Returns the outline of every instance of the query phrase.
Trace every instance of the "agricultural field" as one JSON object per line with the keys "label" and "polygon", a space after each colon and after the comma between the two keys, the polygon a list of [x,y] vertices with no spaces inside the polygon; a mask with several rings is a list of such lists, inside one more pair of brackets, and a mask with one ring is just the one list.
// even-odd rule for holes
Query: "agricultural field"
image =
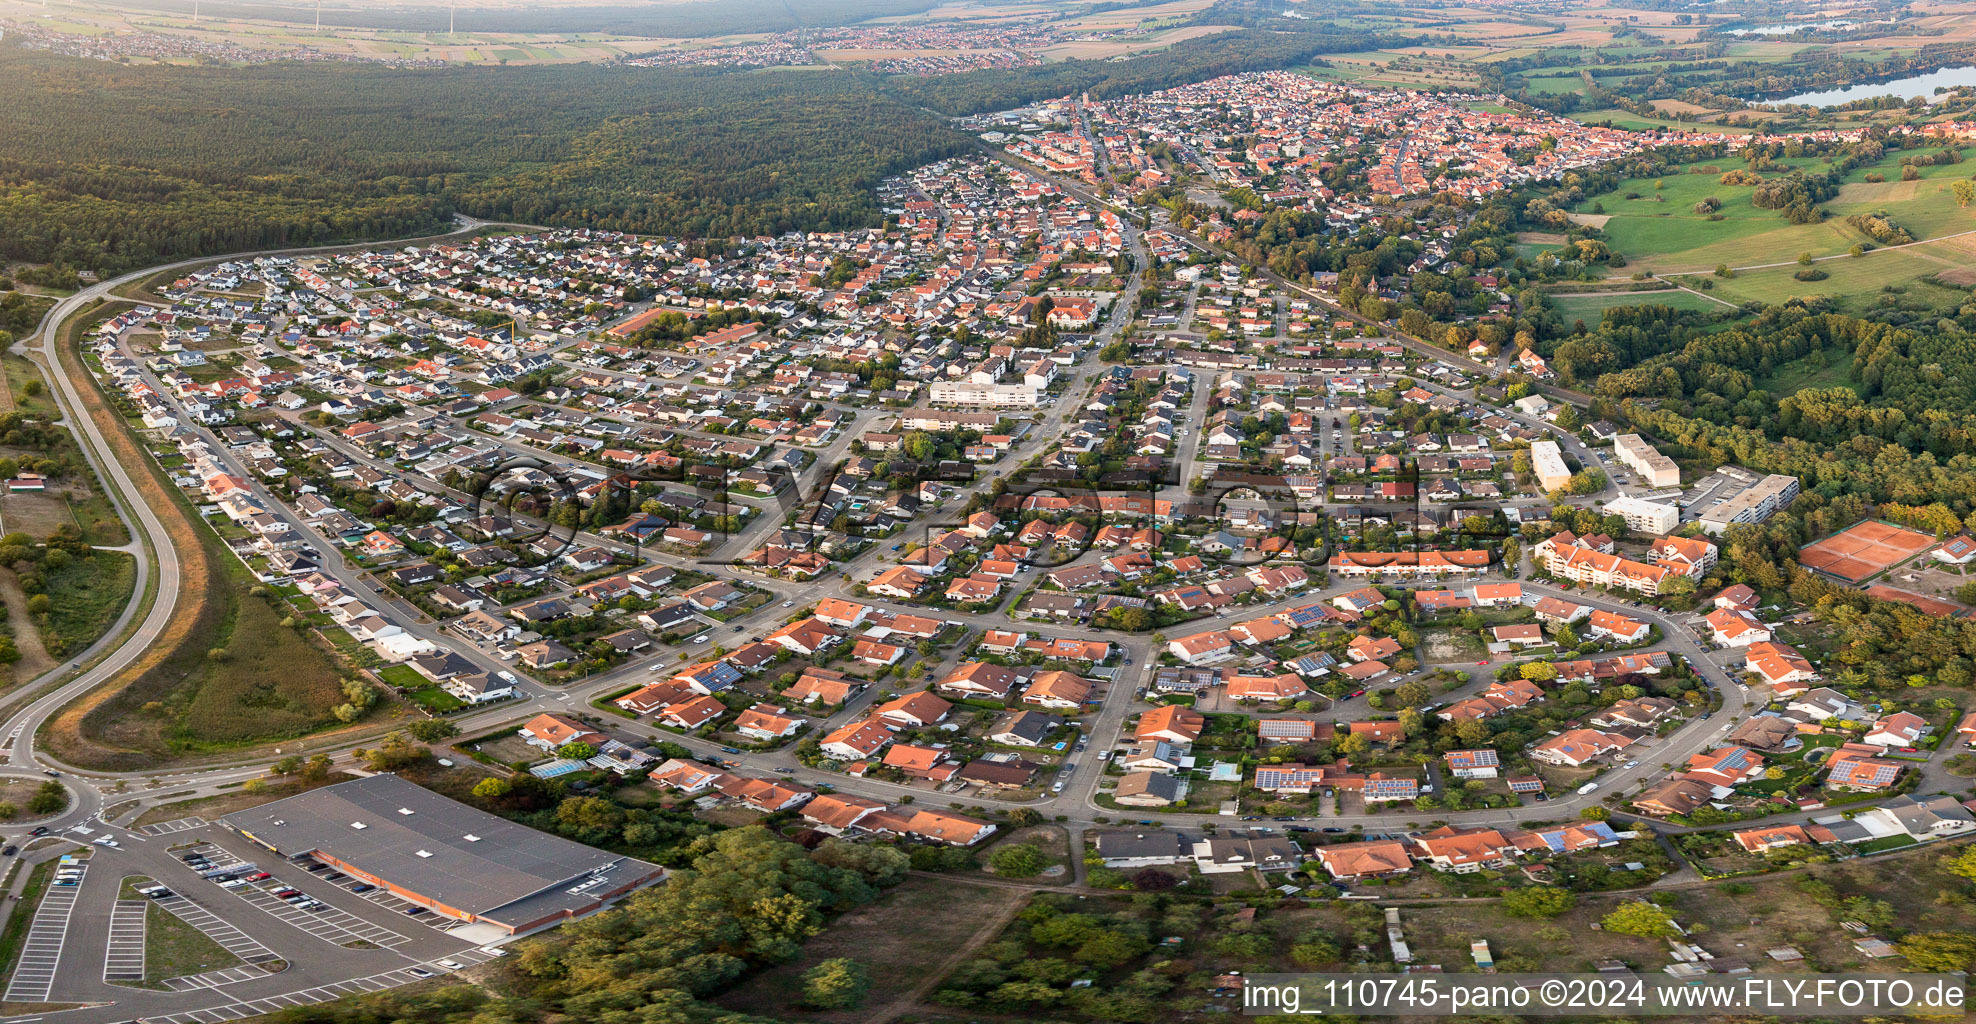
{"label": "agricultural field", "polygon": [[[431,31],[414,31],[325,26],[322,30],[296,22],[208,16],[198,20],[153,10],[139,12],[59,0],[0,0],[0,19],[14,19],[56,32],[101,36],[142,31],[177,34],[206,43],[264,50],[303,48],[370,59],[405,59],[522,64],[606,61],[648,51],[674,40],[600,33],[540,34],[471,31],[475,5],[460,4],[453,23],[462,31],[447,31],[446,12],[434,10]],[[192,64],[192,57],[171,57],[160,62]]]}

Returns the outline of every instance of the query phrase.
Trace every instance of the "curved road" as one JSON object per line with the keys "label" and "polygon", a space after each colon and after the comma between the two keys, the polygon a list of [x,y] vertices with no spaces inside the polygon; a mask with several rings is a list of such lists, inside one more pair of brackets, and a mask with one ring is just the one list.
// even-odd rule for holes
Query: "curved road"
{"label": "curved road", "polygon": [[[14,347],[17,352],[38,359],[82,451],[131,531],[138,570],[132,598],[112,628],[87,650],[40,677],[18,687],[0,706],[11,709],[1,726],[6,732],[5,765],[45,770],[34,744],[36,731],[56,711],[118,675],[151,647],[172,617],[181,585],[179,557],[161,520],[148,504],[134,499],[139,493],[131,474],[147,470],[124,466],[113,454],[89,413],[90,404],[60,363],[56,340],[63,322],[94,301],[114,298],[115,290],[161,273],[227,260],[345,250],[354,246],[341,245],[301,249],[283,249],[189,259],[136,271],[91,285],[58,302],[43,319],[39,329]],[[102,796],[90,785],[70,786],[79,798],[69,811],[49,824],[60,826],[92,816],[102,808]],[[459,217],[462,226],[452,233],[379,245],[407,245],[466,235],[495,224]],[[130,626],[148,591],[156,597],[134,630]],[[79,665],[90,666],[69,678]]]}

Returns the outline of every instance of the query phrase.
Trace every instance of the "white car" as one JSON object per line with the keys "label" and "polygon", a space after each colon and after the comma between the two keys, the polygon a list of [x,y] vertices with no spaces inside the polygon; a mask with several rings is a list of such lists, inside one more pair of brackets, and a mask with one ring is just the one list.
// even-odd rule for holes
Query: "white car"
{"label": "white car", "polygon": [[1637,767],[1640,763],[1636,760],[1630,760],[1622,766],[1622,770],[1629,770]]}
{"label": "white car", "polygon": [[787,600],[782,603],[782,607],[786,608],[793,607],[796,603],[792,600]]}
{"label": "white car", "polygon": [[437,965],[452,971],[456,971],[464,969],[464,965],[456,961],[449,959],[444,959],[437,961]]}
{"label": "white car", "polygon": [[505,948],[496,946],[483,946],[478,948],[480,952],[490,956],[499,957],[507,955],[507,951]]}
{"label": "white car", "polygon": [[103,836],[92,840],[93,844],[111,848],[118,848],[119,844],[113,839],[107,836]]}
{"label": "white car", "polygon": [[705,644],[709,642],[709,637],[703,634],[694,638],[692,642],[695,644]]}

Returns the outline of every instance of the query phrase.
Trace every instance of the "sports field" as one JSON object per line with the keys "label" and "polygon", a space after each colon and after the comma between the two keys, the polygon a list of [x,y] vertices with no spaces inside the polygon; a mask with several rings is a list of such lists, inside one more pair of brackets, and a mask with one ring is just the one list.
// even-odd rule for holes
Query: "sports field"
{"label": "sports field", "polygon": [[1800,548],[1799,564],[1850,583],[1858,583],[1936,545],[1934,536],[1875,520],[1867,520],[1839,533]]}

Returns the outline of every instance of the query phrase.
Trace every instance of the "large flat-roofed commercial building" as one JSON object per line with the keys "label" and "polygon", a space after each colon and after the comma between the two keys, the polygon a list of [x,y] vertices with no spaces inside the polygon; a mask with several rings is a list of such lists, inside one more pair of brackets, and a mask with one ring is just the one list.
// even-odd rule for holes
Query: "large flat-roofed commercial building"
{"label": "large flat-roofed commercial building", "polygon": [[282,857],[310,855],[352,876],[454,920],[494,925],[512,934],[525,932],[591,913],[617,897],[665,877],[659,866],[569,841],[470,807],[392,775],[382,774],[318,789],[226,816],[221,823]]}
{"label": "large flat-roofed commercial building", "polygon": [[1649,501],[1628,495],[1623,495],[1605,504],[1603,511],[1608,514],[1617,515],[1624,519],[1629,529],[1636,532],[1662,535],[1670,533],[1679,526],[1679,510],[1677,506],[1665,503]]}
{"label": "large flat-roofed commercial building", "polygon": [[1614,438],[1615,453],[1620,462],[1639,473],[1644,483],[1653,488],[1680,487],[1680,470],[1674,461],[1661,453],[1637,434],[1621,434]]}
{"label": "large flat-roofed commercial building", "polygon": [[1569,484],[1571,476],[1558,442],[1545,440],[1532,443],[1530,450],[1532,471],[1545,492],[1562,490]]}
{"label": "large flat-roofed commercial building", "polygon": [[1721,502],[1698,518],[1703,531],[1712,535],[1721,535],[1729,526],[1740,523],[1759,523],[1789,503],[1800,493],[1800,481],[1794,476],[1772,474]]}

